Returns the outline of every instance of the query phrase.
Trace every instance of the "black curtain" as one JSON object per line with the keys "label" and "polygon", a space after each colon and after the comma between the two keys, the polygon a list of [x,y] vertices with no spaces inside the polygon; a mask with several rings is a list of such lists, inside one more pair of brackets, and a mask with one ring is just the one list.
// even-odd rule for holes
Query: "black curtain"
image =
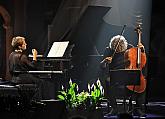
{"label": "black curtain", "polygon": [[88,5],[88,1],[90,0],[63,0],[60,5],[58,10],[50,26],[49,33],[47,34],[51,35],[49,37],[50,45],[55,41],[65,41],[69,40],[71,43],[72,45],[72,40],[70,39],[70,35],[73,33],[74,29],[74,28],[78,22],[82,15],[86,9]]}
{"label": "black curtain", "polygon": [[[77,33],[77,27],[83,16],[88,7],[88,2],[91,0],[63,0],[60,5],[56,15],[53,20],[52,24],[49,26],[48,33],[49,46],[51,47],[52,43],[56,41],[69,41],[69,45],[64,55],[67,57],[69,55],[71,55],[72,50],[74,47],[76,42],[78,42],[78,39],[75,39],[74,37]],[[74,68],[72,67],[69,74],[70,74],[70,76],[80,87],[81,88],[85,81],[81,81],[81,74],[84,72],[80,69],[86,65],[83,59],[77,59],[76,57],[76,61],[72,59],[72,64],[75,64],[75,62],[78,62]],[[75,67],[79,67],[80,70],[75,70]],[[73,77],[74,74],[78,75],[78,77]],[[70,80],[63,82],[66,83]],[[86,41],[85,38],[84,40]]]}
{"label": "black curtain", "polygon": [[151,96],[151,101],[153,98],[153,100],[157,99],[158,100],[163,100],[165,99],[165,95],[161,93],[160,93],[164,87],[165,79],[164,81],[165,73],[165,69],[164,71],[165,63],[165,52],[164,54],[165,48],[165,41],[164,37],[165,29],[165,9],[164,4],[157,0],[151,0],[153,1],[152,5],[152,9],[151,26],[151,30],[150,49],[149,56],[148,60],[149,64],[148,70],[149,68],[148,75],[150,80],[148,81],[149,89],[148,94],[150,98]]}
{"label": "black curtain", "polygon": [[5,48],[6,50],[5,45],[5,34],[4,36],[5,32],[5,31],[3,27],[4,20],[3,19],[1,15],[0,18],[0,77],[3,78],[4,78],[5,73],[4,75],[5,71],[5,63],[6,65],[4,58],[5,60]]}

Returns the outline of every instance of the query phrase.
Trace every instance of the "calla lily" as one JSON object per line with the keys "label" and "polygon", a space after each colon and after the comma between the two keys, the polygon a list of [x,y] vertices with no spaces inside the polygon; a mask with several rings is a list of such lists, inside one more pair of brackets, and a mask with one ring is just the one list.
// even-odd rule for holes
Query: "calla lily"
{"label": "calla lily", "polygon": [[64,86],[62,85],[61,89],[62,87],[62,90],[64,90]]}
{"label": "calla lily", "polygon": [[102,86],[101,85],[101,83],[99,79],[98,78],[97,83],[98,87]]}
{"label": "calla lily", "polygon": [[78,84],[76,88],[77,88],[77,92],[79,89]]}
{"label": "calla lily", "polygon": [[88,90],[90,93],[90,84],[88,82]]}
{"label": "calla lily", "polygon": [[72,81],[70,77],[69,84],[72,85]]}

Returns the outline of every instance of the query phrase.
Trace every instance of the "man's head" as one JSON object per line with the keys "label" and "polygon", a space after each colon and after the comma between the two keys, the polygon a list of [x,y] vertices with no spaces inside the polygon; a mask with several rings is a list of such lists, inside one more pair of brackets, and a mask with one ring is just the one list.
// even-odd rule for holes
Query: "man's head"
{"label": "man's head", "polygon": [[[127,44],[128,46],[127,40],[123,37],[125,36],[117,35],[113,37],[112,37],[109,44],[109,47],[114,50],[116,49],[116,52],[122,52],[126,50],[127,48]],[[117,47],[117,49],[115,48]],[[119,46],[117,46],[117,45],[118,45]]]}
{"label": "man's head", "polygon": [[27,45],[25,41],[25,38],[20,36],[17,36],[12,38],[12,44],[11,42],[12,47],[16,50],[26,50],[26,45]]}

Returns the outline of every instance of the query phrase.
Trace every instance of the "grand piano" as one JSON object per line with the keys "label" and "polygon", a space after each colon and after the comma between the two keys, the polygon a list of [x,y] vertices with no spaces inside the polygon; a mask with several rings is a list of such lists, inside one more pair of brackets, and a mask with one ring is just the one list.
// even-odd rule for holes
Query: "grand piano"
{"label": "grand piano", "polygon": [[[47,78],[51,78],[51,75],[55,74],[59,75],[57,74],[64,74],[65,76],[66,77],[70,68],[71,62],[70,64],[71,58],[71,56],[66,55],[65,50],[66,52],[67,46],[68,48],[69,41],[65,41],[61,42],[54,42],[48,53],[45,54],[47,55],[41,56],[43,55],[38,55],[37,59],[37,63],[40,70],[36,71],[28,71],[28,73],[37,74],[41,77],[39,78],[44,78],[45,75],[46,77]],[[29,58],[32,58],[32,55],[29,55]]]}
{"label": "grand piano", "polygon": [[53,58],[55,57],[39,57],[37,60],[37,66],[39,70],[31,71],[27,71],[27,73],[30,73],[35,75],[35,74],[39,76],[41,78],[47,78],[51,79],[52,77],[52,75],[64,75],[66,79],[69,75],[69,71],[71,66],[71,58],[60,57],[56,58],[58,57]]}
{"label": "grand piano", "polygon": [[[47,99],[55,99],[57,98],[57,94],[60,89],[61,89],[61,85],[65,86],[65,87],[67,86],[66,82],[68,82],[70,78],[71,60],[71,59],[70,55],[64,55],[68,52],[65,52],[67,48],[69,42],[67,41],[68,42],[64,41],[66,42],[54,42],[50,50],[46,56],[41,56],[37,57],[37,66],[39,70],[31,71],[26,71],[26,73],[29,73],[34,75],[41,79],[43,79],[45,83],[45,86],[49,88],[45,90],[47,93]],[[32,59],[31,55],[29,55],[29,59]]]}

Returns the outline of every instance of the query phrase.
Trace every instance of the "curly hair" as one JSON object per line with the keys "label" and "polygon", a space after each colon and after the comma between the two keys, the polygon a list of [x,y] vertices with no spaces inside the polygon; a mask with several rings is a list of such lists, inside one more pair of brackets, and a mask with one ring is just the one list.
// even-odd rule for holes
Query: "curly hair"
{"label": "curly hair", "polygon": [[[109,44],[109,47],[114,50],[116,49],[116,52],[122,52],[126,50],[128,45],[127,40],[123,37],[125,36],[117,35],[113,37],[112,37]],[[117,47],[117,49],[115,48]],[[117,46],[117,45],[118,45],[119,46]]]}

